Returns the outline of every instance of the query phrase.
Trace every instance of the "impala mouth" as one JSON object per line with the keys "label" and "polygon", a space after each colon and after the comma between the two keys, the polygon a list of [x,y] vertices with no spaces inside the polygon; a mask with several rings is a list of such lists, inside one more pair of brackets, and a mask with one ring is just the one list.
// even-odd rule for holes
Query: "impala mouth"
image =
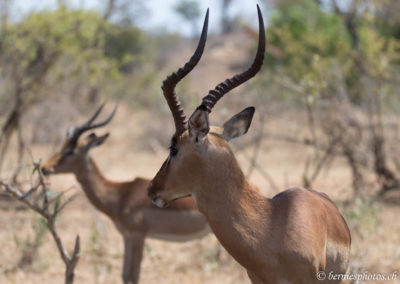
{"label": "impala mouth", "polygon": [[160,208],[164,208],[167,207],[168,204],[165,201],[158,197],[154,197],[156,198],[152,198],[152,203],[158,207]]}
{"label": "impala mouth", "polygon": [[179,199],[186,198],[192,196],[192,194],[185,194],[187,195],[180,196],[173,199],[172,201],[175,201]]}

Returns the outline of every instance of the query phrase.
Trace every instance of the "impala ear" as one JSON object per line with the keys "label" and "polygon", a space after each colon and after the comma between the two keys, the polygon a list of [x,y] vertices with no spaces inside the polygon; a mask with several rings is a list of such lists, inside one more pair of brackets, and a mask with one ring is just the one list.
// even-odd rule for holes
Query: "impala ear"
{"label": "impala ear", "polygon": [[201,142],[206,137],[208,133],[210,128],[209,124],[208,113],[207,109],[203,106],[201,104],[201,106],[197,108],[191,116],[188,122],[189,134],[190,138],[195,142]]}
{"label": "impala ear", "polygon": [[233,139],[241,136],[245,134],[248,130],[251,124],[252,119],[255,111],[255,107],[248,107],[239,113],[235,115],[230,119],[223,125],[223,138],[227,141],[229,141]]}
{"label": "impala ear", "polygon": [[107,138],[109,137],[109,133],[107,133],[101,136],[98,136],[94,133],[90,133],[86,138],[85,144],[83,147],[83,149],[87,151],[92,148],[95,147],[102,145]]}

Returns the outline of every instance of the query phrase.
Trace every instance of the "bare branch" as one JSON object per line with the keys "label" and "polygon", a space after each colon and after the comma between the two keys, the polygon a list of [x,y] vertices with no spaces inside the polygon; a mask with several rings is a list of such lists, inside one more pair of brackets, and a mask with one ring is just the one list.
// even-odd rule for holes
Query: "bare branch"
{"label": "bare branch", "polygon": [[265,170],[263,166],[262,166],[255,160],[250,157],[251,156],[247,154],[244,149],[240,149],[240,151],[234,151],[238,153],[240,152],[246,160],[254,164],[255,170],[256,168],[259,172],[267,181],[273,189],[274,191],[279,192],[280,190],[279,188],[270,174]]}
{"label": "bare branch", "polygon": [[[0,180],[0,187],[6,192],[16,199],[20,201],[34,211],[41,215],[45,220],[48,228],[55,242],[61,258],[65,265],[65,284],[72,284],[74,279],[74,270],[79,259],[80,243],[79,235],[76,237],[74,249],[71,256],[64,247],[60,237],[56,229],[55,222],[58,215],[76,196],[75,194],[68,198],[65,202],[60,205],[60,199],[63,193],[58,194],[56,198],[50,201],[48,197],[48,190],[42,174],[40,170],[40,163],[33,162],[34,168],[34,173],[36,172],[38,176],[38,181],[34,184],[29,191],[25,193],[21,190],[11,185],[6,180]],[[41,189],[43,198],[41,205],[35,202],[29,197],[39,189]]]}
{"label": "bare branch", "polygon": [[255,142],[253,154],[253,158],[252,156],[250,163],[250,166],[247,173],[247,178],[251,178],[250,177],[255,167],[255,164],[260,151],[263,138],[264,126],[264,121],[265,117],[264,112],[261,112],[260,121],[261,127],[259,135],[256,137]]}
{"label": "bare branch", "polygon": [[103,19],[108,20],[111,16],[113,13],[115,9],[116,4],[115,1],[116,0],[108,0],[107,6],[105,12],[103,16]]}
{"label": "bare branch", "polygon": [[0,180],[0,186],[2,186],[4,190],[13,196],[13,197],[22,202],[31,209],[36,212],[43,216],[46,220],[50,218],[50,216],[47,211],[33,203],[30,199],[26,199],[24,198],[25,194],[24,194],[19,190],[10,185],[9,183],[3,180]]}
{"label": "bare branch", "polygon": [[70,261],[68,266],[67,266],[65,278],[66,280],[66,284],[73,283],[74,279],[74,271],[77,264],[79,260],[80,244],[80,239],[79,235],[76,236],[74,250]]}
{"label": "bare branch", "polygon": [[312,185],[325,165],[333,158],[335,148],[339,143],[340,142],[342,137],[338,136],[333,139],[332,140],[324,152],[324,154],[321,158],[319,155],[315,156],[316,160],[316,165],[312,174],[311,174],[309,178],[307,174],[309,164],[310,163],[306,162],[306,169],[304,174],[303,177],[304,186],[308,188],[312,188]]}
{"label": "bare branch", "polygon": [[56,210],[54,214],[58,214],[59,213],[70,203],[78,196],[78,193],[76,193],[71,196],[62,204],[61,205],[58,209],[59,210]]}
{"label": "bare branch", "polygon": [[37,190],[40,186],[41,184],[39,180],[28,192],[24,194],[22,198],[24,199],[28,199],[33,193],[37,191]]}

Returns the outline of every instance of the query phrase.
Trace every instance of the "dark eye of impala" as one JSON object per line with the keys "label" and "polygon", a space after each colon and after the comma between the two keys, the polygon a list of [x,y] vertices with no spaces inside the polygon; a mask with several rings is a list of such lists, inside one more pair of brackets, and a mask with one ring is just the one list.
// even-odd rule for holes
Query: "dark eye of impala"
{"label": "dark eye of impala", "polygon": [[73,155],[74,154],[74,150],[70,148],[68,148],[64,150],[63,155],[68,156]]}
{"label": "dark eye of impala", "polygon": [[171,145],[169,148],[170,152],[170,156],[173,157],[177,155],[178,153],[178,149],[175,145]]}

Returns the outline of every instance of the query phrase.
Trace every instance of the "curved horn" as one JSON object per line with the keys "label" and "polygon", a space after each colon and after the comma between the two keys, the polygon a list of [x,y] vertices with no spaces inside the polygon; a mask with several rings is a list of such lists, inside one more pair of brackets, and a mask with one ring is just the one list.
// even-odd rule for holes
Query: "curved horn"
{"label": "curved horn", "polygon": [[106,103],[105,101],[97,110],[94,114],[85,124],[90,125],[98,116],[101,112]]}
{"label": "curved horn", "polygon": [[112,112],[105,120],[101,122],[96,124],[92,124],[94,121],[98,116],[102,110],[105,104],[104,102],[97,110],[91,118],[86,122],[85,123],[78,126],[73,126],[69,128],[67,132],[67,136],[70,140],[70,145],[75,146],[79,137],[85,132],[89,130],[101,127],[106,125],[111,121],[115,114],[117,110],[118,106],[118,104],[116,104]]}
{"label": "curved horn", "polygon": [[238,74],[231,78],[224,81],[216,86],[214,90],[210,90],[207,96],[205,96],[202,100],[201,106],[203,106],[210,112],[219,99],[223,97],[227,93],[231,90],[238,86],[242,84],[257,74],[261,67],[263,63],[264,56],[265,50],[265,35],[263,18],[260,9],[258,5],[257,6],[259,25],[259,36],[258,47],[255,59],[249,69],[240,74]]}
{"label": "curved horn", "polygon": [[208,8],[205,18],[201,35],[198,45],[194,53],[188,62],[184,66],[168,76],[163,82],[162,88],[164,96],[172,113],[174,120],[176,130],[176,134],[180,134],[186,130],[186,117],[184,111],[178,98],[175,92],[175,88],[178,83],[196,66],[200,59],[203,53],[207,37],[209,12]]}
{"label": "curved horn", "polygon": [[103,121],[99,123],[92,125],[90,124],[89,130],[90,129],[92,129],[101,127],[107,125],[113,118],[118,108],[119,104],[117,103],[114,108],[111,114]]}

